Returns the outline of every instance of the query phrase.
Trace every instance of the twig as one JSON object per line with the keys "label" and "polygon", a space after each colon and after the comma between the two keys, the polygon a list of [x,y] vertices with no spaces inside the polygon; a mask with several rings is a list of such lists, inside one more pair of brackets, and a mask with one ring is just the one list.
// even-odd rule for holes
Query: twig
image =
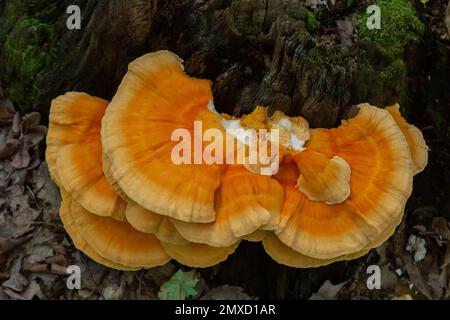
{"label": "twig", "polygon": [[48,264],[58,264],[62,266],[67,266],[67,260],[64,255],[59,254],[51,257],[46,258],[45,261]]}

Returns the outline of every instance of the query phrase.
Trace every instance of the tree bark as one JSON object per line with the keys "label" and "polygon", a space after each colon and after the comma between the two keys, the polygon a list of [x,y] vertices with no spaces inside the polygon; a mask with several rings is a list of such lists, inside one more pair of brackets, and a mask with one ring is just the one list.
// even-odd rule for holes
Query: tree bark
{"label": "tree bark", "polygon": [[[382,90],[386,85],[369,83],[377,80],[375,69],[368,61],[367,52],[356,45],[341,45],[335,34],[329,37],[315,36],[308,29],[308,13],[303,0],[277,0],[233,1],[217,0],[205,1],[183,0],[78,0],[50,1],[40,5],[39,1],[3,0],[1,9],[0,39],[1,47],[0,81],[7,94],[24,110],[35,109],[47,114],[51,98],[70,90],[83,91],[110,99],[113,95],[130,61],[144,53],[160,49],[168,49],[180,55],[185,61],[187,72],[192,75],[213,80],[215,103],[219,110],[236,115],[249,112],[258,104],[307,118],[313,126],[330,127],[335,125],[347,106],[366,100],[381,105],[397,101],[401,90]],[[72,4],[78,4],[82,11],[82,30],[68,30],[66,8]],[[26,55],[39,51],[41,59],[37,61],[35,55]],[[31,67],[31,73],[23,72]],[[32,31],[38,29],[40,34]]]}

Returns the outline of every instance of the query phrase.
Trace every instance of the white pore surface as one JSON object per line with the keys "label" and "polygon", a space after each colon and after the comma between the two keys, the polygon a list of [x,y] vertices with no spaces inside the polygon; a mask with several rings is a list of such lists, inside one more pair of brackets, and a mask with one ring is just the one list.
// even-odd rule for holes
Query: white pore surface
{"label": "white pore surface", "polygon": [[233,136],[240,143],[246,145],[253,145],[256,141],[254,140],[258,137],[255,136],[255,131],[242,127],[239,119],[235,119],[231,120],[221,119],[220,123],[227,132],[229,134]]}
{"label": "white pore surface", "polygon": [[305,150],[304,145],[305,143],[306,142],[299,139],[298,138],[295,134],[296,133],[291,133],[290,138],[291,147],[295,150],[297,151],[301,151]]}

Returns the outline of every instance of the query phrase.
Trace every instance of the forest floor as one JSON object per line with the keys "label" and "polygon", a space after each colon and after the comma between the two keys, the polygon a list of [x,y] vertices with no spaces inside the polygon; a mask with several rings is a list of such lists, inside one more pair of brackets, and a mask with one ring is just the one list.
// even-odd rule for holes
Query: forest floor
{"label": "forest floor", "polygon": [[[174,282],[183,281],[193,289],[191,299],[255,299],[271,297],[266,292],[244,284],[230,284],[214,275],[227,266],[226,262],[205,270],[193,270],[187,269],[174,262],[149,270],[130,272],[112,270],[96,263],[74,248],[59,219],[60,194],[57,187],[50,178],[44,157],[44,143],[46,131],[39,113],[19,114],[9,100],[0,100],[0,299],[165,299]],[[448,176],[450,159],[450,127],[446,136],[438,135],[432,124],[420,120],[415,124],[422,130],[430,148],[428,167],[415,178],[414,191],[405,210],[405,218],[392,237],[383,245],[349,264],[351,268],[343,275],[322,279],[311,288],[306,295],[291,294],[288,298],[327,299],[450,299],[450,209]],[[77,265],[81,270],[81,290],[72,290],[67,287],[66,266]],[[446,47],[450,47],[450,36],[443,23],[436,23],[433,30],[436,38],[441,39]],[[371,275],[368,266],[378,266],[381,273],[380,288],[370,289]],[[244,250],[262,251],[260,244],[246,244],[229,259],[243,254]],[[431,6],[424,11],[431,18],[443,14]],[[0,98],[4,98],[0,87]]]}

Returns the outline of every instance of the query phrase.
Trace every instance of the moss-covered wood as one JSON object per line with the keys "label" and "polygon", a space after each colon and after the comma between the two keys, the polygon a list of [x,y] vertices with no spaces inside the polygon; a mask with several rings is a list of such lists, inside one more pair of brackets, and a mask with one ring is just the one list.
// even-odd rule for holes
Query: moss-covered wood
{"label": "moss-covered wood", "polygon": [[[185,59],[188,73],[214,80],[216,104],[220,110],[236,114],[249,112],[257,103],[293,114],[302,114],[315,126],[334,126],[348,105],[366,101],[383,105],[401,100],[405,94],[406,68],[403,58],[404,47],[421,38],[421,24],[414,15],[414,8],[408,4],[409,11],[392,12],[397,7],[380,0],[380,5],[386,12],[385,22],[399,17],[407,29],[390,32],[366,30],[363,22],[368,1],[354,3],[345,1],[344,8],[306,7],[303,0],[207,1],[171,0],[139,1],[110,0],[48,1],[4,0],[0,9],[0,80],[7,95],[23,110],[36,109],[46,112],[51,98],[68,90],[80,90],[111,99],[129,61],[145,52],[167,48],[177,53]],[[354,40],[352,45],[342,45],[336,31],[336,20],[352,20],[361,35],[361,41]],[[66,26],[66,7],[77,3],[82,9],[82,30],[68,30]],[[389,46],[395,53],[381,52]],[[394,0],[398,4],[407,3],[407,0]]]}

